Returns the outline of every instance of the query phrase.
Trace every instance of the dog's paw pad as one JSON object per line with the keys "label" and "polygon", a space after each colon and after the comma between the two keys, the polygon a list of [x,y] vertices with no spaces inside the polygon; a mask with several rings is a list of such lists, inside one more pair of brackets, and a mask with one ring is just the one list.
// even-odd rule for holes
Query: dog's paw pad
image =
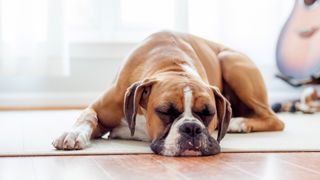
{"label": "dog's paw pad", "polygon": [[228,129],[228,133],[229,132],[237,133],[250,132],[250,129],[245,122],[245,119],[243,118],[232,118],[229,125]]}

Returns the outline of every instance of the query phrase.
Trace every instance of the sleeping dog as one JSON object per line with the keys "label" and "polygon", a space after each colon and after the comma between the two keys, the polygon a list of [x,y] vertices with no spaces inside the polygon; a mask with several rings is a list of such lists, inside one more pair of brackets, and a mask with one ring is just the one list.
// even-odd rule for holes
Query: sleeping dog
{"label": "sleeping dog", "polygon": [[[260,72],[247,56],[224,46],[192,35],[166,31],[153,34],[143,41],[128,57],[112,85],[101,97],[82,112],[72,129],[54,140],[53,145],[58,150],[77,150],[82,149],[89,145],[91,139],[100,137],[109,132],[109,138],[131,139],[147,141],[151,142],[151,148],[155,153],[168,156],[182,156],[213,155],[220,152],[219,143],[227,132],[276,131],[283,130],[284,124],[278,118],[268,105],[266,88]],[[211,135],[216,128],[218,131],[216,138]]]}

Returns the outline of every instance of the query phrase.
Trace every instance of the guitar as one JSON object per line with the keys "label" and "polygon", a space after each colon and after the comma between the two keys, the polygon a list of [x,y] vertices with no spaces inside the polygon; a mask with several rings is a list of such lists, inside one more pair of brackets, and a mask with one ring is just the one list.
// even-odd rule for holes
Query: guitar
{"label": "guitar", "polygon": [[290,16],[285,25],[281,31],[279,39],[277,43],[276,56],[278,69],[282,73],[277,76],[294,86],[299,86],[305,84],[320,83],[320,0],[296,0]]}

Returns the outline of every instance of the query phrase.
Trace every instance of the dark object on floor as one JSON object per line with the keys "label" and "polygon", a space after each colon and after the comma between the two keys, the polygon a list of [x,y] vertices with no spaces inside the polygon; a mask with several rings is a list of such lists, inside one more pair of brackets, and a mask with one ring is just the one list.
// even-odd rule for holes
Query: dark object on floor
{"label": "dark object on floor", "polygon": [[299,103],[299,100],[295,100],[295,101],[285,103],[281,104],[282,103],[276,103],[272,105],[272,110],[277,113],[280,112],[289,112],[294,113],[298,111],[297,104],[298,101]]}
{"label": "dark object on floor", "polygon": [[272,110],[277,113],[280,112],[281,112],[282,105],[280,104],[282,103],[276,103],[272,105]]}
{"label": "dark object on floor", "polygon": [[272,106],[273,111],[277,113],[280,112],[289,112],[293,113],[297,112],[310,113],[320,112],[320,97],[315,89],[311,87],[307,87],[309,88],[304,89],[299,100],[295,100],[284,102],[278,103],[274,103]]}

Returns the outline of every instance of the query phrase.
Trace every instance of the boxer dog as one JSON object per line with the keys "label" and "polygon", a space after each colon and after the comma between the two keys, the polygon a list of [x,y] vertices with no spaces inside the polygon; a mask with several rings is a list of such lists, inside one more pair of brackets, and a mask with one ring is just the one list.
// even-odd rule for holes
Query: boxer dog
{"label": "boxer dog", "polygon": [[[155,153],[168,156],[184,156],[213,155],[220,152],[219,143],[227,131],[234,132],[278,131],[283,129],[284,125],[277,117],[268,104],[266,88],[260,72],[247,56],[224,46],[192,35],[173,32],[160,32],[152,35],[142,42],[128,57],[111,87],[96,101],[83,111],[72,129],[64,133],[53,142],[53,146],[59,150],[77,150],[82,149],[89,145],[90,139],[100,137],[109,132],[109,138],[131,139],[147,141],[151,142],[151,148]],[[216,128],[218,131],[216,140],[211,135]]]}

